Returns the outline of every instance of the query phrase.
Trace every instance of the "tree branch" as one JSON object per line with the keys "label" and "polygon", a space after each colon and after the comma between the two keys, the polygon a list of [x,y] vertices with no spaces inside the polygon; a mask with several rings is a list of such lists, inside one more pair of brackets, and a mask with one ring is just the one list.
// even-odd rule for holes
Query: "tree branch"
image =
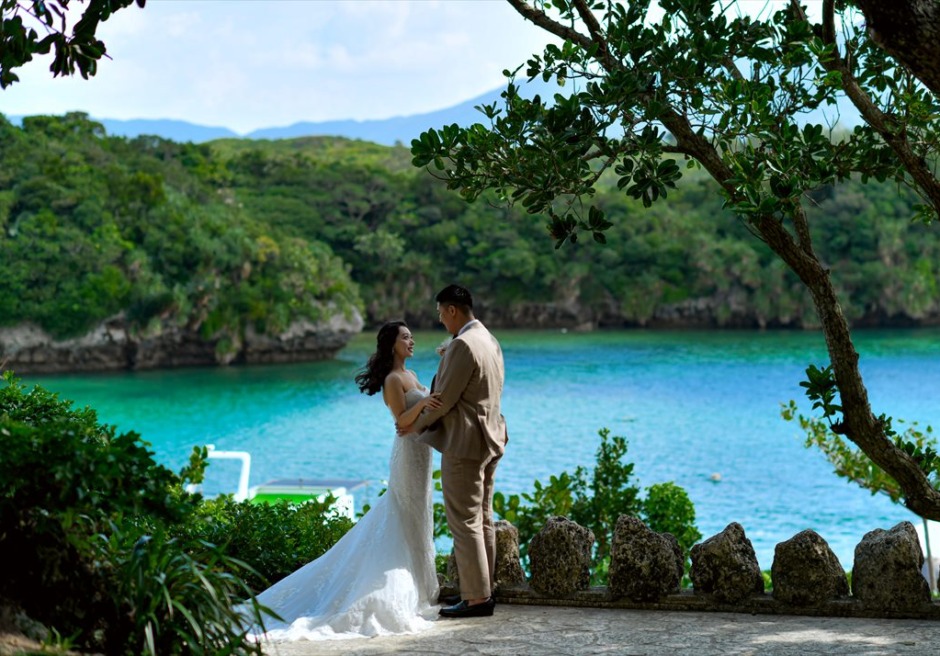
{"label": "tree branch", "polygon": [[797,202],[791,215],[797,235],[800,248],[808,255],[814,254],[808,220],[804,209],[802,205]]}
{"label": "tree branch", "polygon": [[[841,73],[843,89],[867,123],[875,130],[895,153],[903,166],[908,171],[925,198],[933,207],[936,214],[940,215],[940,183],[930,170],[926,160],[913,151],[905,131],[895,129],[896,118],[881,111],[859,84],[846,60],[840,55],[835,39],[834,18],[835,4],[834,0],[823,0],[823,40],[834,49],[831,57],[821,57],[820,62],[827,70]],[[797,0],[791,0],[791,5],[801,20],[808,20]]]}
{"label": "tree branch", "polygon": [[869,35],[875,43],[910,70],[934,95],[940,97],[940,2],[934,0],[855,0],[865,16]]}
{"label": "tree branch", "polygon": [[617,62],[613,60],[610,51],[605,35],[599,23],[585,0],[574,0],[573,4],[576,8],[581,19],[587,28],[593,44],[598,46],[598,57],[607,69],[611,70],[617,66]]}
{"label": "tree branch", "polygon": [[738,81],[744,81],[745,78],[731,58],[726,57],[722,59],[722,65],[732,78]]}
{"label": "tree branch", "polygon": [[591,44],[590,38],[550,18],[546,13],[531,6],[524,0],[506,0],[510,5],[524,18],[544,30],[560,38],[576,43],[586,49],[590,48]]}

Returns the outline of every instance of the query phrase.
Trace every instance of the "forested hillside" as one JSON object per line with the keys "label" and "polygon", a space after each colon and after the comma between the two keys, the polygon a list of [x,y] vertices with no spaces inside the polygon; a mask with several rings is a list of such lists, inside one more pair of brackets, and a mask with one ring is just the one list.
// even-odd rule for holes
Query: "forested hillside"
{"label": "forested hillside", "polygon": [[[373,323],[386,317],[403,315],[421,326],[435,321],[429,298],[443,283],[459,279],[476,291],[490,323],[512,326],[600,326],[803,327],[815,325],[815,313],[806,290],[769,250],[723,207],[716,185],[695,170],[688,171],[667,202],[646,210],[609,184],[598,192],[599,202],[614,223],[605,245],[581,242],[555,250],[543,217],[527,215],[521,208],[509,209],[492,198],[469,205],[423,170],[410,167],[408,150],[338,139],[311,138],[276,141],[215,141],[210,146],[226,163],[231,191],[251,214],[302,237],[324,239],[351,267]],[[870,182],[823,188],[815,193],[810,211],[818,252],[832,268],[834,280],[848,302],[843,311],[857,325],[907,325],[940,321],[940,296],[937,291],[940,238],[937,228],[911,223],[913,195],[895,185]]]}
{"label": "forested hillside", "polygon": [[[614,222],[606,245],[579,242],[556,250],[542,218],[492,202],[466,203],[423,170],[412,168],[408,149],[326,137],[275,141],[222,140],[200,145],[176,143],[157,138],[108,138],[100,125],[81,114],[25,118],[21,129],[0,118],[0,327],[32,321],[59,338],[79,335],[120,312],[134,329],[144,331],[155,322],[194,326],[204,335],[223,335],[219,348],[238,341],[246,329],[275,334],[300,317],[318,319],[327,311],[363,307],[369,324],[400,315],[425,328],[434,322],[433,294],[441,285],[458,280],[473,289],[488,323],[505,326],[809,326],[815,321],[812,305],[802,286],[741,223],[723,210],[714,184],[690,170],[668,202],[646,210],[614,189],[600,190],[598,199]],[[812,215],[816,243],[847,303],[846,313],[854,323],[883,326],[939,321],[938,269],[940,241],[937,230],[910,222],[912,197],[890,184],[851,184],[817,191]]]}
{"label": "forested hillside", "polygon": [[207,147],[146,138],[130,140],[107,137],[100,126],[78,113],[63,117],[27,117],[19,129],[0,117],[0,327],[32,322],[58,339],[80,336],[108,317],[122,316],[121,330],[143,335],[182,332],[178,340],[204,339],[211,343],[215,361],[226,361],[238,354],[246,334],[279,335],[297,321],[321,322],[338,313],[355,313],[360,299],[342,261],[323,242],[291,235],[242,209],[225,187],[226,167]]}

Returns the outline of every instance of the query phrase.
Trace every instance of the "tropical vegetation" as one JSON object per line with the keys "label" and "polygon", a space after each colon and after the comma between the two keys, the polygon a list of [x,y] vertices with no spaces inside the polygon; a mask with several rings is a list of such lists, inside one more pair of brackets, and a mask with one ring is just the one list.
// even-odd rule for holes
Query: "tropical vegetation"
{"label": "tropical vegetation", "polygon": [[350,528],[352,522],[329,511],[329,501],[301,506],[258,506],[224,497],[209,501],[186,491],[187,484],[200,482],[206,465],[206,449],[196,448],[189,463],[178,475],[155,461],[148,445],[134,432],[117,433],[116,428],[99,423],[94,409],[78,409],[38,385],[29,390],[8,371],[0,381],[0,524],[0,562],[4,563],[0,586],[0,616],[7,617],[12,607],[52,630],[71,647],[87,652],[111,654],[261,654],[260,646],[246,637],[249,629],[267,619],[266,609],[255,601],[254,594],[325,552]]}
{"label": "tropical vegetation", "polygon": [[[489,191],[533,214],[546,215],[557,247],[586,235],[603,244],[615,222],[596,197],[604,174],[613,176],[621,193],[650,207],[673,196],[684,164],[711,177],[726,208],[763,244],[772,261],[792,272],[808,293],[828,347],[830,363],[818,371],[828,371],[839,396],[839,419],[832,424],[899,484],[907,507],[920,515],[940,520],[940,491],[933,487],[925,453],[910,453],[890,430],[890,417],[872,412],[844,308],[852,303],[840,296],[838,277],[820,248],[810,210],[817,192],[852,181],[891,181],[917,195],[910,217],[928,224],[940,215],[940,179],[936,169],[940,135],[940,70],[936,67],[940,18],[935,0],[890,3],[825,0],[814,18],[798,0],[749,14],[737,4],[707,0],[658,0],[658,12],[651,13],[649,0],[625,3],[606,0],[507,0],[520,16],[557,39],[513,72],[501,102],[483,107],[487,123],[431,129],[413,142],[414,164],[426,167],[470,202]],[[819,124],[804,122],[810,113],[836,104],[841,97],[851,102],[863,123],[839,139]],[[579,87],[549,99],[521,97],[514,75]],[[812,389],[827,380],[809,380]],[[856,235],[854,224],[842,236]]]}
{"label": "tropical vegetation", "polygon": [[[122,315],[129,329],[145,333],[166,325],[190,326],[204,336],[228,337],[219,344],[235,344],[249,325],[260,332],[278,332],[295,319],[362,307],[370,324],[401,315],[419,327],[434,325],[432,295],[445,280],[461,280],[475,291],[488,324],[508,326],[594,326],[813,327],[820,323],[797,277],[722,206],[717,185],[700,171],[690,171],[670,193],[670,203],[646,208],[618,191],[613,177],[600,179],[594,201],[618,222],[607,230],[607,245],[577,243],[556,252],[546,228],[523,211],[498,204],[496,194],[484,194],[485,201],[467,205],[424,171],[411,167],[408,150],[336,138],[311,138],[270,142],[223,140],[204,145],[180,144],[154,137],[130,139],[107,136],[99,124],[78,113],[59,117],[26,117],[21,127],[0,120],[0,327],[33,322],[59,338],[81,335],[109,316]],[[813,190],[807,210],[817,252],[830,268],[846,317],[856,325],[905,325],[940,321],[939,236],[926,225],[909,222],[917,198],[889,182],[863,184],[854,180]]]}
{"label": "tropical vegetation", "polygon": [[99,321],[121,314],[130,330],[145,333],[167,326],[184,326],[208,338],[214,336],[223,350],[238,343],[248,326],[260,333],[278,333],[302,317],[314,320],[357,308],[360,299],[344,265],[325,243],[286,235],[248,215],[215,181],[227,174],[224,165],[205,147],[150,138],[130,140],[106,137],[101,126],[78,113],[59,117],[29,117],[19,128],[0,118],[0,325],[37,324],[55,337],[73,337],[90,331]]}
{"label": "tropical vegetation", "polygon": [[684,489],[672,482],[658,483],[646,488],[644,497],[634,476],[634,463],[627,461],[628,442],[623,436],[611,436],[609,429],[601,429],[598,434],[601,439],[596,452],[595,465],[592,471],[579,465],[572,473],[564,472],[550,476],[548,484],[535,480],[532,491],[508,495],[498,492],[494,494],[493,508],[497,515],[513,524],[519,531],[520,553],[524,567],[528,567],[528,544],[552,516],[564,516],[591,530],[594,536],[592,572],[592,584],[607,585],[613,532],[620,514],[639,517],[654,531],[673,534],[684,553],[688,572],[690,549],[702,537],[696,526],[694,505]]}

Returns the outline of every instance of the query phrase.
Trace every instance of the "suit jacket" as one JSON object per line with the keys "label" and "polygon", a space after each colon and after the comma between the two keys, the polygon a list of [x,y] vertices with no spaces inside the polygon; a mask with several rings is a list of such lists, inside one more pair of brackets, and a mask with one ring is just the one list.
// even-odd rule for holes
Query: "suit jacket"
{"label": "suit jacket", "polygon": [[501,412],[501,395],[504,383],[504,366],[502,353],[499,343],[483,325],[477,321],[451,341],[441,361],[433,383],[435,391],[440,391],[441,408],[423,412],[413,426],[418,434],[417,440],[428,444],[439,451],[456,457],[483,460],[489,457],[502,455],[508,438],[505,420]]}

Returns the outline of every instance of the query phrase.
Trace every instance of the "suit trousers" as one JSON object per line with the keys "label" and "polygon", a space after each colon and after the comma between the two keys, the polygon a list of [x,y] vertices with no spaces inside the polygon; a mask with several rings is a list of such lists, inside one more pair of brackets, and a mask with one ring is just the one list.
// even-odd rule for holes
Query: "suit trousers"
{"label": "suit trousers", "polygon": [[482,461],[450,456],[445,452],[441,458],[442,486],[448,526],[453,536],[454,550],[458,572],[461,598],[466,600],[487,598],[492,595],[496,559],[495,532],[492,509],[495,472],[500,456],[491,456]]}

